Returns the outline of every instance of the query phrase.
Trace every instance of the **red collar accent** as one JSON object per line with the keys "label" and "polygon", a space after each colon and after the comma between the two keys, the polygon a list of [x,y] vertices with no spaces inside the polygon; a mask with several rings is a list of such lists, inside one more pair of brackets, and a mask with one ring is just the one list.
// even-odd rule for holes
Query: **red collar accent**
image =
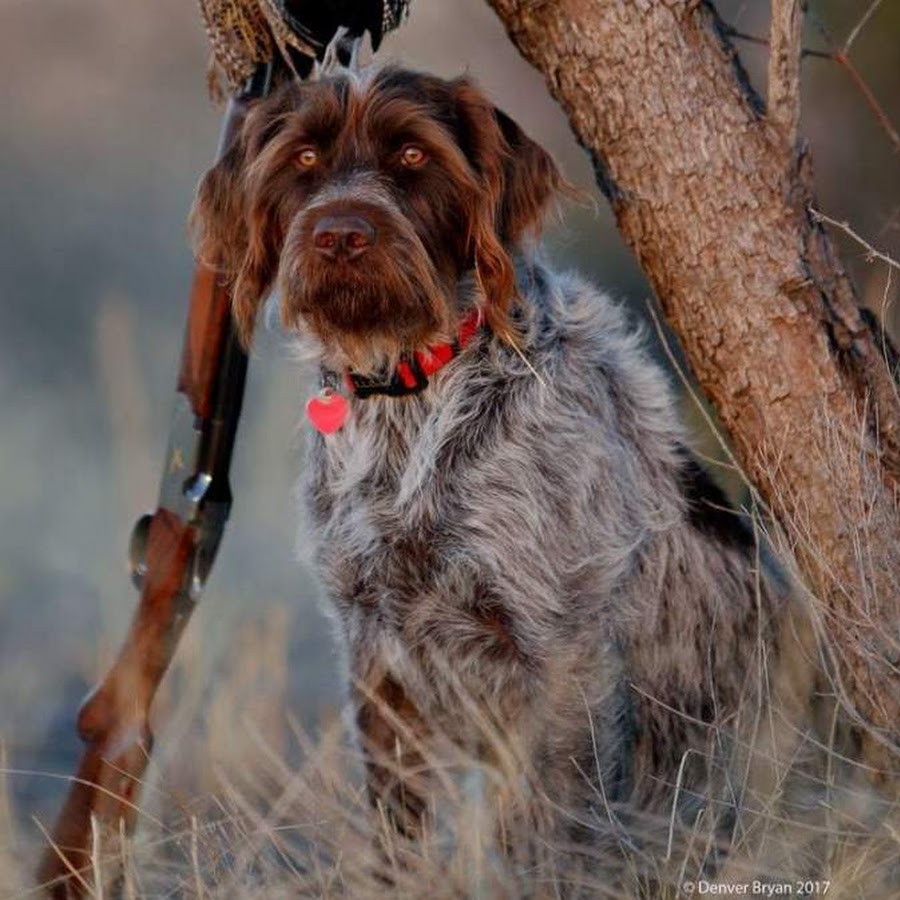
{"label": "red collar accent", "polygon": [[399,362],[387,381],[371,376],[365,376],[349,371],[344,374],[348,387],[357,397],[364,398],[374,395],[402,396],[421,392],[428,384],[428,376],[432,375],[458,355],[472,339],[481,327],[483,319],[481,310],[476,307],[460,323],[455,340],[451,343],[435,344],[414,352]]}

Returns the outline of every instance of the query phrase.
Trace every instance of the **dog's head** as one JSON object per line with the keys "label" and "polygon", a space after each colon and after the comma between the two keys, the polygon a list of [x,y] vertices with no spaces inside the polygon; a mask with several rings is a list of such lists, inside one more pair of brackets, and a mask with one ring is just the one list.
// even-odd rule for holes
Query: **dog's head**
{"label": "dog's head", "polygon": [[453,334],[460,311],[456,288],[464,275],[472,271],[486,322],[502,335],[508,334],[507,312],[516,289],[509,251],[540,224],[546,206],[562,180],[550,156],[465,79],[445,80],[392,67],[361,75],[339,74],[308,83],[290,81],[249,110],[238,138],[200,184],[191,220],[198,257],[220,268],[233,286],[235,319],[243,339],[248,342],[258,306],[273,287],[279,287],[285,324],[311,328],[325,346],[359,368]]}

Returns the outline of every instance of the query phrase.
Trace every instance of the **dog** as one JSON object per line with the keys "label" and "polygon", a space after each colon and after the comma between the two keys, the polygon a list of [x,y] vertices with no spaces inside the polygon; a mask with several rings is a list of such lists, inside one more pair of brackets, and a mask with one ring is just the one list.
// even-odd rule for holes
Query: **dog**
{"label": "dog", "polygon": [[501,755],[496,739],[512,748],[523,779],[556,810],[546,832],[578,846],[646,811],[690,826],[707,806],[731,829],[747,794],[748,773],[767,768],[748,755],[749,732],[770,749],[776,737],[766,715],[778,682],[799,718],[809,682],[802,653],[788,647],[798,618],[790,587],[689,449],[670,384],[619,305],[575,275],[555,273],[538,260],[537,237],[547,210],[568,186],[550,156],[467,78],[448,80],[395,67],[328,74],[313,82],[287,81],[249,110],[239,136],[200,183],[192,218],[197,255],[217,265],[233,290],[235,322],[248,342],[262,300],[277,289],[283,322],[316,344],[324,390],[310,406],[315,426],[307,493],[316,535],[318,566],[341,631],[371,795],[401,834],[415,835],[429,815],[433,760],[442,741],[492,766]]}

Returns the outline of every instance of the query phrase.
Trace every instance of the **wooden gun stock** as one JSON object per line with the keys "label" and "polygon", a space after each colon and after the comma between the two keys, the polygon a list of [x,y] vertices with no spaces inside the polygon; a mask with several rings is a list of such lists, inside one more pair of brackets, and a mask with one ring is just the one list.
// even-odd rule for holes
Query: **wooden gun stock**
{"label": "wooden gun stock", "polygon": [[95,827],[118,830],[121,820],[127,832],[133,828],[137,811],[138,791],[152,748],[152,735],[148,723],[149,707],[191,611],[181,589],[195,542],[193,531],[168,510],[158,510],[152,519],[147,546],[147,574],[138,610],[116,661],[100,685],[87,697],[78,715],[78,731],[86,747],[52,835],[54,845],[46,851],[39,872],[40,883],[48,883],[51,896],[62,898],[82,896],[91,883],[92,849]]}
{"label": "wooden gun stock", "polygon": [[[63,900],[91,893],[100,873],[94,870],[95,836],[106,834],[114,838],[133,829],[138,813],[139,790],[154,741],[149,724],[150,707],[214,561],[231,504],[228,475],[245,382],[247,359],[233,329],[230,294],[212,269],[198,263],[194,278],[174,412],[157,509],[137,522],[131,545],[132,575],[141,592],[138,608],[122,647],[110,671],[82,705],[77,720],[78,731],[86,746],[37,875],[50,896]],[[247,102],[268,92],[272,65],[260,66],[242,93],[229,102],[218,153],[227,149],[241,125]]]}

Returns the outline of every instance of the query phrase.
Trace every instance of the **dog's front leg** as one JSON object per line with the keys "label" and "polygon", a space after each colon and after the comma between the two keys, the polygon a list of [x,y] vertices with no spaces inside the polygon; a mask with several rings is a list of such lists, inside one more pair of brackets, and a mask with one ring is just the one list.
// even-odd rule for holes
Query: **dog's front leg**
{"label": "dog's front leg", "polygon": [[428,800],[426,780],[426,762],[423,745],[427,737],[423,719],[401,684],[388,672],[374,669],[358,681],[356,688],[356,726],[365,761],[369,796],[374,807],[386,820],[391,830],[408,838],[419,837]]}

